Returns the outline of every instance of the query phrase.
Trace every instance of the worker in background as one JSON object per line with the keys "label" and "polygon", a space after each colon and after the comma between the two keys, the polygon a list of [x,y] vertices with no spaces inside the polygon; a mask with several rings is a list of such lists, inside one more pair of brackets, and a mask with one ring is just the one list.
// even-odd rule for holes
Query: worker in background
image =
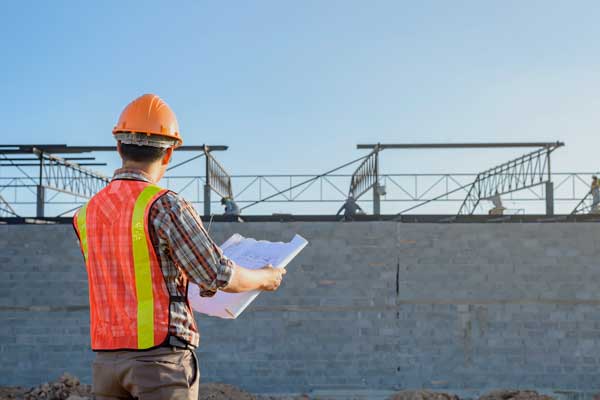
{"label": "worker in background", "polygon": [[597,213],[599,212],[598,207],[600,203],[600,183],[597,176],[593,175],[595,176],[592,176],[592,181],[590,191],[592,195],[592,198],[591,213]]}
{"label": "worker in background", "polygon": [[504,210],[506,209],[503,205],[501,197],[498,191],[497,189],[492,197],[488,198],[492,203],[494,207],[493,208],[489,210],[488,214],[491,215],[503,215]]}
{"label": "worker in background", "polygon": [[224,207],[224,215],[229,216],[233,216],[238,217],[240,214],[240,209],[236,202],[231,198],[229,197],[224,197],[221,199],[221,203]]}
{"label": "worker in background", "polygon": [[353,220],[355,215],[364,214],[364,212],[360,206],[357,203],[352,193],[350,193],[344,204],[341,207],[336,214],[336,216],[340,214],[344,210],[344,219],[348,221]]}
{"label": "worker in background", "polygon": [[146,94],[131,102],[123,111],[113,131],[123,168],[116,170],[110,183],[75,214],[74,223],[88,272],[92,349],[97,352],[93,367],[93,392],[96,399],[138,399],[143,400],[198,399],[199,370],[195,350],[199,342],[199,333],[187,295],[188,284],[198,285],[202,296],[212,296],[219,290],[232,293],[254,290],[274,291],[279,287],[285,270],[267,266],[257,270],[246,269],[225,257],[220,249],[209,236],[192,205],[175,193],[157,186],[171,159],[174,149],[182,144],[176,117],[171,108],[156,95]]}

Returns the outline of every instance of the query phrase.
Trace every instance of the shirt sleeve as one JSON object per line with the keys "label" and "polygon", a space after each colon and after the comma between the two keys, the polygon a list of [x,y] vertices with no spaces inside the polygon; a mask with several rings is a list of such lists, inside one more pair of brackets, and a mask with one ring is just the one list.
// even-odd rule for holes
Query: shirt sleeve
{"label": "shirt sleeve", "polygon": [[160,238],[167,243],[169,253],[173,261],[187,276],[189,280],[200,287],[200,295],[204,297],[211,297],[220,289],[226,287],[231,280],[233,272],[233,262],[223,255],[222,251],[214,242],[205,229],[199,216],[192,205],[174,193],[169,192],[160,199],[157,205],[160,210],[153,223]]}

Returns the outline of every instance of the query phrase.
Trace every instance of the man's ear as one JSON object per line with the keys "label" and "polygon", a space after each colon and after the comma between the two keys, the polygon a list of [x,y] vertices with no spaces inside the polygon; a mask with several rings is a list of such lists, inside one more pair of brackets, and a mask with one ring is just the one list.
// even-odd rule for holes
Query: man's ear
{"label": "man's ear", "polygon": [[170,162],[173,152],[173,147],[171,147],[166,150],[165,154],[162,159],[161,162],[162,165],[168,165],[169,161]]}
{"label": "man's ear", "polygon": [[117,141],[117,150],[118,154],[122,157],[120,158],[124,157],[122,156],[121,141],[119,141],[121,140]]}

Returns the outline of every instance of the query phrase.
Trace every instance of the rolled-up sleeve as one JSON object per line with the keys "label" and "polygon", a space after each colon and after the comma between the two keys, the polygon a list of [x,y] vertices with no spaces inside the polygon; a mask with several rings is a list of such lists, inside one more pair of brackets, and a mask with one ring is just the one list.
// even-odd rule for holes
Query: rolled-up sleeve
{"label": "rolled-up sleeve", "polygon": [[224,256],[222,251],[210,237],[204,227],[200,218],[192,205],[174,193],[169,193],[162,197],[165,203],[160,218],[155,219],[154,223],[161,240],[167,243],[169,253],[173,261],[187,276],[190,281],[200,286],[200,296],[211,297],[220,289],[226,287],[231,280],[233,273],[233,262]]}

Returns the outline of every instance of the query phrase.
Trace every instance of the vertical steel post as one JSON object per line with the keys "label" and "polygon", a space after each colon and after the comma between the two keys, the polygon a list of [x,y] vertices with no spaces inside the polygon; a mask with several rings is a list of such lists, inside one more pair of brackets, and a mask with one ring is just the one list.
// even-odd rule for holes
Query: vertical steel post
{"label": "vertical steel post", "polygon": [[379,168],[378,161],[379,147],[378,143],[375,149],[374,173],[375,179],[373,189],[373,215],[380,215],[380,198],[379,175]]}
{"label": "vertical steel post", "polygon": [[554,199],[553,186],[553,182],[546,182],[545,190],[546,198],[546,215],[549,216],[553,216],[554,214]]}
{"label": "vertical steel post", "polygon": [[45,191],[43,184],[43,154],[44,153],[40,152],[37,154],[40,162],[39,167],[39,181],[37,186],[36,201],[36,217],[40,218],[44,217]]}
{"label": "vertical steel post", "polygon": [[204,215],[206,218],[210,218],[211,206],[211,198],[210,175],[210,159],[209,161],[210,154],[209,150],[207,146],[204,147],[205,157],[205,166],[206,172],[204,190]]}
{"label": "vertical steel post", "polygon": [[551,152],[549,149],[547,153],[548,175],[548,179],[546,183],[545,189],[546,205],[546,216],[554,216],[554,198],[553,183],[551,177]]}

